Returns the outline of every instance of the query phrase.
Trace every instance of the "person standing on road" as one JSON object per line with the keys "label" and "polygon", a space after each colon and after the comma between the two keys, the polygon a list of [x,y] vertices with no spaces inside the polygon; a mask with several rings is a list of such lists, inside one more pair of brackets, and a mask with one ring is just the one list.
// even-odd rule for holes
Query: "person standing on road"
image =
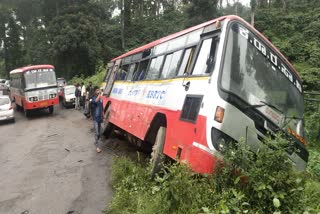
{"label": "person standing on road", "polygon": [[89,93],[87,90],[85,93],[85,101],[84,110],[84,114],[88,120],[90,117],[90,100]]}
{"label": "person standing on road", "polygon": [[80,109],[80,104],[81,90],[79,83],[76,84],[75,95],[75,109],[78,110]]}
{"label": "person standing on road", "polygon": [[103,121],[103,105],[101,97],[102,95],[100,90],[99,87],[95,87],[94,90],[94,95],[92,98],[92,114],[94,123],[95,137],[95,141],[94,141],[96,148],[97,153],[100,153],[101,151],[99,143],[99,141],[101,137],[101,124]]}
{"label": "person standing on road", "polygon": [[[95,92],[92,86],[92,82],[90,81],[89,80],[89,85],[87,89],[87,91],[89,94],[89,100],[91,100],[94,95],[94,91]],[[92,110],[93,112],[91,101],[89,103],[89,116],[90,114],[93,119]]]}
{"label": "person standing on road", "polygon": [[83,108],[84,110],[85,106],[85,102],[86,92],[86,88],[83,82],[81,84],[81,105]]}

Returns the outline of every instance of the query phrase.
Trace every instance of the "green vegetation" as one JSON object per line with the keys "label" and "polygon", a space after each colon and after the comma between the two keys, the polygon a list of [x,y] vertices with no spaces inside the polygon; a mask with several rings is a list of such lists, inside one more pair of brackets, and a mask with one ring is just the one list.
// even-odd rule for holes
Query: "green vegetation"
{"label": "green vegetation", "polygon": [[85,78],[83,75],[79,76],[74,76],[69,82],[68,80],[68,84],[74,84],[74,85],[78,83],[81,84],[83,82],[86,86],[89,85],[89,82],[93,82],[91,83],[93,84],[91,85],[100,87],[103,82],[103,78],[105,77],[106,70],[104,66],[100,66],[96,74],[92,76],[88,77]]}
{"label": "green vegetation", "polygon": [[269,140],[267,144],[276,150],[262,149],[256,155],[252,154],[244,143],[238,143],[236,147],[231,148],[225,155],[223,167],[218,166],[215,174],[208,176],[195,174],[184,164],[174,164],[170,166],[165,166],[165,170],[153,180],[150,175],[145,162],[136,163],[127,158],[116,158],[113,167],[113,185],[116,191],[113,199],[106,209],[106,213],[305,213],[316,213],[320,211],[320,181],[306,172],[295,172],[285,152],[289,142],[279,137],[274,140]]}

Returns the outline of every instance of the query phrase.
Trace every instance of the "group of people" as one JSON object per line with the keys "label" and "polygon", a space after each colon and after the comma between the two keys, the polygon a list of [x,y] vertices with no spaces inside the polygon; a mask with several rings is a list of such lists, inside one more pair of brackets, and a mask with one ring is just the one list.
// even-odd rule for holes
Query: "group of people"
{"label": "group of people", "polygon": [[102,97],[102,93],[99,87],[93,87],[91,82],[90,81],[88,87],[85,86],[83,82],[80,84],[76,84],[75,97],[76,97],[75,104],[75,109],[80,110],[82,105],[84,110],[84,114],[88,119],[92,117],[94,130],[95,131],[94,144],[95,144],[97,153],[99,153],[102,151],[101,148],[99,141],[101,137],[101,125],[103,121],[103,105],[101,97]]}
{"label": "group of people", "polygon": [[80,110],[82,106],[85,111],[85,115],[88,117],[90,117],[90,108],[85,109],[87,108],[85,107],[89,107],[85,105],[88,104],[91,97],[93,96],[94,90],[92,86],[92,82],[89,82],[89,83],[88,87],[85,86],[83,82],[82,81],[81,86],[78,82],[75,86],[76,87],[75,94],[75,108],[76,110]]}

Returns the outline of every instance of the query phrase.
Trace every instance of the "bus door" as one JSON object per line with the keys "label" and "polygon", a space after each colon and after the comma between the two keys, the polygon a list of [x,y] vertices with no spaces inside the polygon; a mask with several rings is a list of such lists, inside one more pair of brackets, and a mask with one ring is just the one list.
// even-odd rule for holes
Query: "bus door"
{"label": "bus door", "polygon": [[109,75],[109,78],[107,78],[106,86],[104,92],[105,95],[108,96],[110,95],[113,85],[113,84],[115,80],[118,69],[121,62],[121,59],[120,59],[116,61],[111,71],[110,76],[108,73],[107,76]]}
{"label": "bus door", "polygon": [[109,64],[108,62],[106,69],[106,73],[104,77],[103,81],[105,85],[104,84],[103,94],[106,95],[107,95],[106,91],[107,87],[107,83],[109,79],[112,72],[113,66],[114,66],[114,62],[110,62]]}
{"label": "bus door", "polygon": [[[183,131],[174,133],[174,138],[182,142],[186,142],[182,152],[182,159],[191,160],[193,165],[192,168],[200,167],[203,163],[202,152],[201,150],[194,150],[195,146],[201,147],[202,146],[206,146],[206,116],[200,114],[201,109],[204,105],[205,99],[205,91],[208,91],[209,84],[207,79],[203,81],[195,80],[191,80],[187,82],[185,98],[179,119],[182,123],[178,125],[182,127]],[[194,76],[210,76],[215,69],[214,69],[216,65],[217,51],[219,44],[219,36],[220,32],[208,32],[202,35],[201,36],[201,40],[196,50],[197,56],[192,64],[192,70],[188,72],[189,75]],[[207,97],[207,99],[212,99],[211,97]]]}

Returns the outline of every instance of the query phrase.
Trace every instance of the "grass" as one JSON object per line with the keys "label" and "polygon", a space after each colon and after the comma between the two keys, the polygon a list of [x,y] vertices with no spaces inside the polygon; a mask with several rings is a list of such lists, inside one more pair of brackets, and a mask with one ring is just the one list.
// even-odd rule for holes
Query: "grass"
{"label": "grass", "polygon": [[[293,170],[282,147],[275,152],[268,150],[262,151],[257,155],[253,157],[245,145],[240,143],[240,147],[225,155],[225,163],[223,168],[219,167],[219,173],[209,176],[197,174],[191,171],[186,164],[177,163],[165,167],[161,175],[151,179],[147,162],[140,160],[136,162],[126,157],[119,157],[114,160],[112,171],[112,185],[116,191],[111,203],[107,205],[105,213],[204,213],[320,213],[320,186],[319,177],[314,166],[319,167],[319,150],[311,150],[311,165],[306,172],[300,173]],[[286,143],[277,139],[270,143],[281,145]],[[244,177],[249,178],[247,181],[242,179]]]}

